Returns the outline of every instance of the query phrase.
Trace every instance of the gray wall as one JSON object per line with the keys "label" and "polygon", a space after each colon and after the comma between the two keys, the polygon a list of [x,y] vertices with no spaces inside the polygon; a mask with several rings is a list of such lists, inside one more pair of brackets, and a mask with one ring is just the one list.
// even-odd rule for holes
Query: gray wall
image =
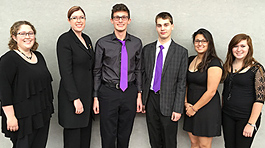
{"label": "gray wall", "polygon": [[[59,35],[68,30],[70,25],[68,24],[66,14],[68,9],[74,5],[79,5],[85,10],[87,18],[87,26],[83,31],[91,37],[93,44],[101,37],[112,32],[113,27],[109,20],[111,8],[115,3],[123,2],[130,8],[132,21],[128,28],[128,32],[141,38],[144,45],[157,39],[157,34],[155,28],[154,19],[157,14],[162,11],[168,11],[173,15],[175,27],[172,36],[175,41],[185,47],[189,50],[189,55],[195,55],[191,39],[192,33],[202,26],[207,29],[213,34],[217,51],[221,59],[225,60],[227,46],[230,40],[235,34],[242,33],[247,33],[252,37],[254,48],[254,57],[260,62],[265,64],[263,52],[265,31],[263,27],[265,23],[264,17],[265,15],[265,1],[261,0],[200,0],[139,0],[126,0],[122,1],[100,0],[45,0],[41,1],[33,0],[0,0],[0,8],[1,12],[0,20],[1,24],[0,29],[0,55],[9,50],[7,45],[9,40],[9,29],[14,22],[20,20],[28,20],[37,28],[37,40],[40,45],[38,50],[42,52],[47,62],[54,79],[53,84],[55,99],[54,103],[57,111],[57,96],[59,77],[56,55],[56,42]],[[144,148],[149,147],[148,138],[145,120],[145,115],[138,114],[136,118],[130,145],[131,148],[139,147]],[[47,148],[53,148],[62,147],[62,130],[57,121],[57,114],[55,113],[52,119],[51,129]],[[190,146],[188,136],[182,129],[182,118],[179,124],[178,145],[181,148],[187,148]],[[93,127],[92,148],[100,148],[99,123],[97,117]],[[255,148],[264,147],[265,143],[263,139],[265,136],[265,123],[262,123],[261,127],[255,139],[253,146]],[[219,148],[224,147],[222,137],[213,138],[213,148]],[[11,147],[9,140],[5,138],[0,133],[0,148]]]}

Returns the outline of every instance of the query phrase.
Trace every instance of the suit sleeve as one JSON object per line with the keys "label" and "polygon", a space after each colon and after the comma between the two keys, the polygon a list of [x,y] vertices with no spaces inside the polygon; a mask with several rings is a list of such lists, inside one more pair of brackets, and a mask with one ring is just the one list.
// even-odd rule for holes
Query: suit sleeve
{"label": "suit sleeve", "polygon": [[184,49],[184,51],[181,57],[180,70],[179,68],[177,83],[177,87],[175,99],[174,103],[173,112],[182,113],[183,113],[184,105],[185,96],[186,90],[186,78],[188,63],[188,55],[187,50]]}
{"label": "suit sleeve", "polygon": [[59,68],[59,70],[61,77],[62,88],[63,86],[67,93],[69,101],[73,101],[78,98],[79,98],[79,93],[78,93],[74,78],[73,73],[73,52],[69,40],[69,36],[68,39],[66,35],[62,35],[58,40],[57,45],[57,56]]}

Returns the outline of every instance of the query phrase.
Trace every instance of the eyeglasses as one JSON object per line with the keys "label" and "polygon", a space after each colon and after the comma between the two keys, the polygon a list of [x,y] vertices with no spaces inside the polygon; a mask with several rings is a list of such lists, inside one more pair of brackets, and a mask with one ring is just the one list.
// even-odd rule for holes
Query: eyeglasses
{"label": "eyeglasses", "polygon": [[82,21],[86,19],[87,18],[83,16],[79,17],[73,16],[75,17],[71,17],[70,20],[75,20],[73,21],[81,20]]}
{"label": "eyeglasses", "polygon": [[129,17],[124,15],[122,16],[113,16],[113,20],[116,21],[120,21],[118,20],[122,19],[122,21],[127,21]]}
{"label": "eyeglasses", "polygon": [[195,40],[195,44],[198,44],[196,45],[200,44],[200,42],[204,45],[205,45],[209,42],[206,40]]}
{"label": "eyeglasses", "polygon": [[20,32],[16,34],[19,35],[20,35],[24,37],[29,36],[29,37],[33,37],[35,35],[34,32],[27,32],[29,33],[24,32]]}

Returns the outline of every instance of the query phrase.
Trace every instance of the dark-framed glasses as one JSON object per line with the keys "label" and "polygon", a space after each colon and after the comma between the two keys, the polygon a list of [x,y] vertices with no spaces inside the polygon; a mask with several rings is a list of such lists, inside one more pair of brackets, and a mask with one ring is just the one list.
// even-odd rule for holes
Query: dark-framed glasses
{"label": "dark-framed glasses", "polygon": [[81,20],[82,21],[86,19],[86,17],[84,16],[79,17],[75,16],[74,16],[69,19],[71,20],[75,20],[73,21]]}
{"label": "dark-framed glasses", "polygon": [[195,44],[197,44],[197,45],[201,43],[205,45],[206,43],[207,45],[208,41],[203,39],[204,40],[195,40]]}
{"label": "dark-framed glasses", "polygon": [[127,21],[129,17],[124,15],[122,16],[114,16],[113,19],[115,21],[120,21],[118,20],[122,19],[122,21]]}
{"label": "dark-framed glasses", "polygon": [[28,36],[31,37],[33,37],[35,35],[34,32],[20,32],[16,34],[24,37]]}

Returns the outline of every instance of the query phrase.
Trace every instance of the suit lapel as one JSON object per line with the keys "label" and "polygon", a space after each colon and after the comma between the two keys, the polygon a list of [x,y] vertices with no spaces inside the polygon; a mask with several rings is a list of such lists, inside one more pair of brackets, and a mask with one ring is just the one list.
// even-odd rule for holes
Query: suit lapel
{"label": "suit lapel", "polygon": [[71,35],[76,43],[76,45],[77,43],[79,47],[83,50],[91,57],[92,55],[92,46],[89,42],[88,44],[88,40],[83,36],[83,33],[82,36],[84,39],[88,48],[88,50],[78,38],[72,30],[71,28],[69,31]]}
{"label": "suit lapel", "polygon": [[153,76],[153,72],[155,64],[156,52],[156,43],[158,42],[154,42],[153,44],[152,42],[151,49],[149,49],[150,51],[150,61],[151,63],[149,69],[149,73],[151,76],[152,77]]}
{"label": "suit lapel", "polygon": [[169,47],[166,57],[165,62],[163,66],[162,76],[161,76],[162,78],[168,66],[171,61],[171,59],[176,55],[174,54],[176,50],[175,46],[176,46],[174,41],[172,39],[172,41]]}

